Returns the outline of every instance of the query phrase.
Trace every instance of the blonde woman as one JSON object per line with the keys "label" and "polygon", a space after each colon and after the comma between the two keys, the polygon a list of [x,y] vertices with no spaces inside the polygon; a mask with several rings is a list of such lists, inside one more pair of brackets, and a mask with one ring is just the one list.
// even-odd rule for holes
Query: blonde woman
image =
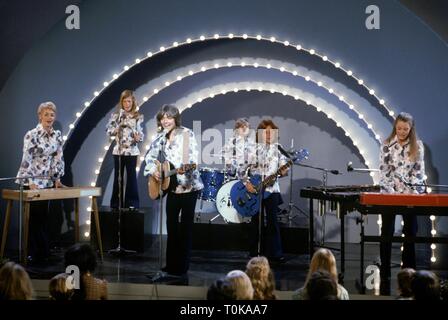
{"label": "blonde woman", "polygon": [[[311,278],[312,274],[317,271],[325,271],[329,273],[336,283],[338,282],[338,277],[336,264],[336,260],[332,252],[327,249],[321,248],[315,252],[312,258],[310,263],[310,267],[303,287],[295,291],[292,296],[293,300],[309,300],[309,296],[306,287]],[[338,300],[349,300],[349,295],[346,289],[341,285],[337,284],[337,296]]]}
{"label": "blonde woman", "polygon": [[[114,159],[114,179],[112,195],[110,204],[111,208],[129,208],[134,209],[139,208],[139,198],[136,172],[137,158],[140,154],[138,143],[143,141],[144,136],[142,126],[144,119],[143,115],[138,112],[135,98],[131,90],[124,90],[121,94],[117,112],[112,113],[111,117],[107,125],[107,133],[110,137],[114,137],[117,142],[112,152]],[[123,185],[124,170],[126,170],[127,179],[126,182],[126,192],[124,192]],[[119,178],[121,178],[121,198],[119,196]],[[121,177],[118,176],[120,171]],[[121,199],[121,203],[119,203],[119,199]]]}
{"label": "blonde woman", "polygon": [[250,279],[246,273],[240,270],[233,270],[226,275],[225,280],[230,282],[233,289],[235,300],[252,300],[254,296],[254,290]]}
{"label": "blonde woman", "polygon": [[7,262],[0,270],[0,300],[32,300],[33,290],[31,281],[27,273],[24,268],[20,265],[13,262]]}
{"label": "blonde woman", "polygon": [[68,274],[64,273],[60,273],[55,276],[50,280],[49,285],[50,300],[52,300],[65,301],[70,300],[74,293],[74,289],[69,288],[68,289],[66,284],[67,282]]}
{"label": "blonde woman", "polygon": [[[44,102],[39,105],[37,112],[39,123],[34,129],[30,130],[25,134],[23,146],[23,155],[20,167],[16,177],[41,176],[50,177],[50,179],[30,178],[23,181],[26,190],[42,189],[63,187],[60,179],[64,175],[63,142],[61,131],[53,129],[53,125],[56,119],[56,105],[52,102]],[[40,262],[46,262],[50,254],[48,235],[48,211],[49,201],[44,200],[42,201],[35,201],[30,204],[29,243],[30,257],[27,257],[29,263]],[[15,182],[20,184],[20,179]]]}
{"label": "blonde woman", "polygon": [[275,292],[275,281],[273,273],[270,267],[268,259],[264,256],[251,258],[246,267],[246,273],[249,277],[251,281],[254,291],[254,300],[273,300],[277,299]]}

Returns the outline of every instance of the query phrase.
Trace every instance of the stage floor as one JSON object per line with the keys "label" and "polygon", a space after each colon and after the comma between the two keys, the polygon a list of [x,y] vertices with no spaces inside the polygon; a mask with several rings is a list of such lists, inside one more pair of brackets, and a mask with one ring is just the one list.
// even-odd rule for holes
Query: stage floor
{"label": "stage floor", "polygon": [[[159,270],[159,246],[158,237],[154,237],[151,246],[143,252],[119,258],[105,252],[103,263],[99,261],[96,273],[98,277],[106,279],[109,283],[124,283],[147,284],[151,283],[148,275],[153,274]],[[247,252],[241,251],[213,251],[193,250],[190,268],[188,275],[188,282],[176,283],[166,283],[176,285],[186,285],[198,287],[207,287],[217,279],[224,276],[228,272],[235,269],[244,270],[248,259]],[[304,285],[309,263],[309,254],[299,255],[287,254],[285,263],[279,264],[272,264],[276,281],[276,289],[282,291],[292,291]],[[351,294],[359,294],[355,281],[359,278],[360,248],[358,244],[346,244],[346,268],[344,280],[344,286]],[[56,260],[49,265],[31,265],[26,268],[32,279],[49,279],[58,273],[64,272],[63,255],[64,249],[56,249],[52,251]],[[365,244],[365,267],[378,261],[379,257],[379,248],[377,244]],[[396,275],[399,270],[400,252],[399,246],[394,246],[392,260],[393,264],[391,289],[393,295],[396,291]],[[448,270],[434,270],[440,278],[447,278]],[[429,264],[418,261],[418,269],[429,269]],[[340,271],[340,256],[339,251],[333,250],[338,263],[338,271]],[[338,248],[340,244],[328,242],[327,247]],[[372,290],[367,290],[366,295],[372,295],[376,293]]]}

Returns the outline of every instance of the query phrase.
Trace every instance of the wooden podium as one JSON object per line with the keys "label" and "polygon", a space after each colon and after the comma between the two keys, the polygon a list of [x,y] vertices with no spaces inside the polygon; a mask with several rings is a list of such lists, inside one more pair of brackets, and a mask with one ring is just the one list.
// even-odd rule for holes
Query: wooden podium
{"label": "wooden podium", "polygon": [[[101,259],[103,259],[103,252],[100,227],[97,201],[97,197],[101,195],[101,187],[67,187],[63,188],[41,189],[23,191],[24,214],[23,221],[23,249],[22,261],[25,265],[28,252],[29,224],[30,208],[30,202],[35,201],[50,200],[75,199],[75,204],[74,208],[75,214],[75,241],[79,242],[79,198],[84,197],[92,197],[92,210],[95,218],[96,230],[98,246],[100,251]],[[19,201],[20,197],[20,191],[16,190],[4,189],[2,192],[3,199],[7,200],[7,205],[3,230],[0,255],[0,258],[3,257],[6,244],[8,229],[9,229],[12,201]]]}

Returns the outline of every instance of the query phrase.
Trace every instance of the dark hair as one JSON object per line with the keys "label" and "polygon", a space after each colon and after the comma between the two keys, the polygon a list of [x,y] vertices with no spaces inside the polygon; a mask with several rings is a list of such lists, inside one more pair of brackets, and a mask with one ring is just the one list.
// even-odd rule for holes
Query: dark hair
{"label": "dark hair", "polygon": [[306,288],[309,298],[309,300],[337,300],[337,283],[328,271],[320,270],[313,273],[307,283]]}
{"label": "dark hair", "polygon": [[163,130],[161,122],[162,118],[166,115],[167,117],[174,118],[176,127],[180,127],[181,125],[181,118],[180,113],[178,108],[174,105],[165,104],[162,107],[156,115],[157,125],[159,127],[159,131]]}
{"label": "dark hair", "polygon": [[414,275],[411,285],[412,290],[413,294],[415,300],[440,300],[440,286],[438,277],[434,273],[430,271],[420,270],[422,271],[417,271]]}
{"label": "dark hair", "polygon": [[210,286],[207,292],[207,300],[234,300],[236,299],[232,284],[227,280],[225,279],[218,279]]}
{"label": "dark hair", "polygon": [[96,255],[95,253],[89,244],[83,244],[77,243],[69,248],[65,253],[64,259],[65,261],[65,267],[70,265],[74,265],[78,267],[80,272],[80,290],[76,289],[72,296],[72,300],[85,300],[86,298],[85,285],[84,287],[83,275],[89,272],[92,273],[95,271],[97,264]]}
{"label": "dark hair", "polygon": [[259,136],[262,131],[269,127],[272,129],[277,130],[279,129],[271,119],[263,119],[259,124],[257,128],[256,142],[258,143],[259,141]]}
{"label": "dark hair", "polygon": [[77,243],[69,248],[65,253],[65,267],[71,265],[75,265],[79,268],[81,275],[88,272],[92,273],[95,271],[97,264],[96,255],[95,253],[89,244],[83,244]]}
{"label": "dark hair", "polygon": [[413,277],[415,273],[415,270],[411,268],[405,268],[401,270],[400,270],[397,275],[398,288],[400,291],[400,295],[401,297],[405,297],[407,298],[412,297],[412,293],[411,284]]}
{"label": "dark hair", "polygon": [[392,131],[388,138],[385,141],[388,145],[396,135],[396,126],[398,122],[399,121],[407,123],[410,125],[410,131],[408,135],[410,146],[409,152],[409,156],[412,161],[416,161],[418,157],[419,153],[418,142],[417,144],[418,138],[415,127],[415,122],[412,116],[408,113],[402,112],[397,117],[394,122]]}

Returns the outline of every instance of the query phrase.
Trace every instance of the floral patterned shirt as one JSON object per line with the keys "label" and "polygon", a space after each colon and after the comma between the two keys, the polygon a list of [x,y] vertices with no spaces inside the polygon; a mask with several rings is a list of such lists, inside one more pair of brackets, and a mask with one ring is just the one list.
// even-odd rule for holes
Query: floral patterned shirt
{"label": "floral patterned shirt", "polygon": [[[278,149],[278,144],[270,144],[258,143],[255,151],[256,153],[256,164],[251,171],[251,173],[262,175],[266,178],[270,175],[275,174],[281,166],[285,165],[289,161]],[[272,193],[280,193],[280,187],[277,178],[273,185],[266,187],[265,191]]]}
{"label": "floral patterned shirt", "polygon": [[424,193],[424,187],[417,187],[407,185],[409,184],[423,184],[424,182],[425,169],[424,160],[424,150],[423,143],[418,139],[418,156],[416,161],[411,161],[408,155],[410,147],[409,140],[403,146],[398,143],[397,136],[388,143],[383,143],[381,147],[380,156],[380,185],[383,192],[392,193]]}
{"label": "floral patterned shirt", "polygon": [[[17,177],[34,176],[50,176],[52,180],[44,179],[25,179],[23,184],[28,186],[34,183],[40,189],[53,187],[54,183],[53,180],[57,180],[61,178],[64,174],[64,166],[62,145],[63,143],[61,131],[52,129],[49,133],[39,123],[35,128],[27,132],[24,137],[23,154],[22,161],[18,172]],[[16,183],[20,184],[20,181],[16,179]]]}
{"label": "floral patterned shirt", "polygon": [[[126,112],[114,112],[111,116],[109,121],[106,127],[108,135],[112,137],[115,137],[117,142],[119,132],[121,135],[121,155],[128,156],[137,156],[141,153],[137,145],[139,141],[142,142],[144,137],[142,125],[144,117],[141,113],[136,117],[132,117],[130,113]],[[120,155],[119,145],[116,143],[112,153],[114,155]],[[141,136],[138,141],[134,139],[134,134],[137,133]],[[120,125],[121,120],[122,128],[121,133],[119,129]],[[120,119],[120,115],[123,117]]]}
{"label": "floral patterned shirt", "polygon": [[[151,144],[149,149],[145,157],[146,165],[144,172],[144,176],[152,175],[156,170],[155,160],[159,160],[159,151],[165,149],[163,157],[173,165],[176,169],[181,167],[184,164],[194,164],[198,165],[199,155],[197,142],[193,131],[184,127],[180,127],[175,130],[173,139],[170,142],[166,137],[166,132],[164,131],[159,133]],[[178,183],[175,193],[185,193],[200,190],[204,187],[200,175],[199,171],[196,169],[187,172],[184,174],[178,174],[176,175]]]}
{"label": "floral patterned shirt", "polygon": [[255,141],[248,136],[244,137],[239,135],[235,135],[234,137],[230,138],[223,148],[223,152],[225,161],[225,165],[228,173],[232,176],[236,176],[239,180],[246,181],[248,178],[248,170],[247,170],[250,165],[255,163],[255,153],[256,145]]}

